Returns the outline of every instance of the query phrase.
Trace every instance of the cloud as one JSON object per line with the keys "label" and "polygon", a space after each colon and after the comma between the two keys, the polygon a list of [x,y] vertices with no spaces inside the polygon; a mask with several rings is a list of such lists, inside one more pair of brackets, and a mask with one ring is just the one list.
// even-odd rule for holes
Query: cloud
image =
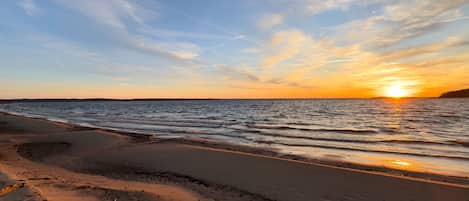
{"label": "cloud", "polygon": [[277,32],[273,35],[270,41],[267,45],[267,50],[270,50],[271,54],[263,58],[262,64],[263,69],[270,69],[274,67],[278,64],[286,60],[290,59],[296,55],[299,54],[305,44],[307,44],[304,42],[310,39],[301,31],[297,30],[289,30]]}
{"label": "cloud", "polygon": [[383,6],[381,14],[349,22],[339,27],[337,31],[337,36],[350,43],[361,41],[363,47],[368,48],[377,49],[389,47],[408,39],[414,38],[432,33],[441,28],[448,23],[460,20],[466,19],[460,10],[462,6],[468,4],[468,0],[441,1],[435,0],[412,0],[408,1],[399,1],[387,4]]}
{"label": "cloud", "polygon": [[307,0],[307,6],[306,8],[309,14],[313,15],[318,14],[325,11],[330,10],[341,8],[346,8],[356,1],[352,0]]}
{"label": "cloud", "polygon": [[183,38],[204,39],[231,39],[235,38],[230,36],[217,34],[209,33],[198,33],[183,31],[167,30],[169,29],[154,28],[149,26],[145,26],[145,27],[138,28],[140,32],[148,35],[160,38]]}
{"label": "cloud", "polygon": [[258,27],[262,30],[267,30],[271,29],[276,26],[282,24],[284,20],[284,16],[280,14],[272,14],[264,16],[258,21]]}
{"label": "cloud", "polygon": [[467,54],[459,54],[461,55],[447,56],[432,58],[431,60],[427,60],[410,62],[404,62],[400,64],[398,64],[409,69],[419,70],[421,68],[427,70],[440,67],[447,68],[450,66],[460,65],[464,65],[465,63],[469,62],[469,55]]}
{"label": "cloud", "polygon": [[181,60],[188,60],[197,59],[200,49],[199,47],[195,45],[190,43],[174,42],[168,43],[170,42],[153,42],[141,37],[134,38],[129,38],[124,41],[130,48],[135,49],[148,54],[162,56],[169,59],[176,61]]}
{"label": "cloud", "polygon": [[307,84],[299,82],[293,81],[283,78],[275,77],[277,78],[273,78],[266,81],[264,82],[267,83],[277,85],[284,85],[289,87],[300,88],[314,88],[314,86],[312,85]]}
{"label": "cloud", "polygon": [[114,79],[129,81],[133,78],[145,78],[152,77],[156,74],[161,74],[158,70],[158,69],[152,66],[136,65],[121,64],[117,63],[107,62],[96,65],[94,71],[99,74],[111,77]]}
{"label": "cloud", "polygon": [[246,39],[246,36],[242,34],[239,34],[234,36],[230,39],[233,40],[242,40]]}
{"label": "cloud", "polygon": [[126,24],[132,21],[139,24],[143,24],[146,18],[154,17],[156,14],[155,12],[144,8],[144,7],[130,1],[124,0],[103,1],[85,0],[78,1],[58,0],[54,0],[64,6],[78,11],[84,15],[97,22],[106,25],[110,26],[114,28],[122,29],[126,29]]}
{"label": "cloud", "polygon": [[24,36],[20,36],[33,43],[38,44],[43,48],[56,51],[66,55],[68,55],[81,58],[79,60],[98,61],[102,59],[98,55],[98,53],[88,49],[82,47],[78,44],[67,41],[56,37],[40,34],[29,34]]}
{"label": "cloud", "polygon": [[384,17],[377,23],[389,23],[394,25],[390,26],[396,30],[400,30],[400,37],[395,37],[395,40],[398,41],[409,38],[422,35],[434,30],[442,25],[442,22],[448,21],[448,22],[455,18],[461,17],[462,14],[459,12],[459,8],[463,5],[468,3],[469,1],[465,0],[460,0],[446,1],[442,2],[437,0],[428,0],[424,1],[404,1],[398,4],[388,6],[385,8]]}
{"label": "cloud", "polygon": [[217,68],[218,73],[222,75],[227,79],[234,80],[239,80],[246,81],[255,82],[259,81],[259,78],[253,73],[249,70],[250,68],[242,66],[236,66],[238,67],[233,66],[223,65],[218,65]]}
{"label": "cloud", "polygon": [[468,20],[469,18],[469,16],[457,16],[459,17],[449,18],[441,21],[440,23],[447,23],[463,20]]}
{"label": "cloud", "polygon": [[32,16],[39,14],[41,11],[41,9],[32,1],[34,0],[22,0],[18,2],[18,7],[19,5],[22,9],[23,8],[27,15]]}
{"label": "cloud", "polygon": [[108,29],[112,35],[111,39],[130,49],[166,60],[179,65],[191,65],[197,62],[195,59],[199,54],[199,49],[195,44],[176,42],[166,42],[153,40],[144,36],[131,33],[127,27],[136,27],[143,30],[149,27],[145,22],[157,16],[157,13],[131,1],[122,0],[108,1],[99,1],[89,0],[77,1],[55,0],[60,4],[78,12]]}
{"label": "cloud", "polygon": [[242,49],[241,52],[245,53],[254,54],[262,52],[262,50],[258,48],[244,48],[246,49]]}
{"label": "cloud", "polygon": [[[274,70],[289,69],[290,71],[303,72],[320,68],[326,65],[334,63],[336,64],[354,61],[356,56],[360,51],[356,46],[342,47],[337,47],[333,42],[326,38],[324,39],[315,39],[311,36],[299,30],[285,30],[274,33],[272,37],[263,47],[264,57],[261,59],[262,63],[261,67],[265,70]],[[286,73],[285,70],[281,73]]]}
{"label": "cloud", "polygon": [[[54,56],[49,59],[56,63],[56,65],[52,67],[70,72],[74,72],[96,75],[103,77],[115,79],[125,79],[126,81],[139,82],[156,80],[171,80],[175,77],[182,76],[182,74],[176,66],[172,68],[162,68],[162,61],[151,62],[145,61],[128,63],[127,59],[116,59],[111,53],[111,57],[107,54],[102,54],[81,46],[77,43],[60,38],[41,34],[33,33],[35,34],[28,34],[24,36],[20,36],[28,42],[37,44],[41,47],[40,49]],[[171,57],[179,56],[182,57],[192,55],[186,55],[182,52],[175,52]],[[181,43],[179,46],[189,46],[191,45]],[[187,48],[197,48],[195,47],[184,47]],[[74,62],[70,65],[70,61]],[[174,50],[177,51],[176,46]],[[183,69],[187,71],[187,68]]]}
{"label": "cloud", "polygon": [[261,78],[253,69],[253,67],[241,66],[218,65],[217,67],[216,73],[221,76],[221,83],[237,83],[231,86],[237,86],[244,85],[243,89],[244,88],[249,89],[272,89],[280,86],[284,86],[296,88],[311,88],[314,86],[307,84],[301,83],[301,80],[290,80],[288,76],[281,76],[265,78]]}
{"label": "cloud", "polygon": [[118,39],[120,43],[127,47],[136,51],[160,58],[178,65],[187,65],[189,66],[200,62],[198,60],[200,49],[197,45],[191,43],[179,42],[172,42],[156,41],[145,37],[139,36],[134,36],[127,34],[125,34]]}
{"label": "cloud", "polygon": [[340,9],[341,10],[346,10],[353,6],[358,6],[363,7],[377,4],[381,4],[386,1],[382,0],[301,0],[303,1],[303,5],[301,6],[306,9],[306,13],[310,15],[316,15],[327,11]]}
{"label": "cloud", "polygon": [[[259,65],[250,67],[235,66],[225,66],[218,72],[228,80],[242,80],[251,82],[257,87],[273,87],[274,85],[278,87],[299,88],[312,88],[314,85],[308,76],[310,72],[323,66],[330,62],[338,62],[341,58],[343,63],[351,59],[344,57],[348,55],[345,50],[337,48],[333,48],[325,41],[316,41],[310,36],[299,30],[293,29],[289,30],[276,31],[271,37],[258,47],[253,47],[244,51],[249,53],[253,52],[257,53],[261,56]],[[329,58],[331,54],[336,54],[333,58]]]}
{"label": "cloud", "polygon": [[460,47],[469,45],[469,41],[463,38],[457,37],[451,37],[446,40],[447,41],[433,43],[417,46],[398,49],[391,52],[384,53],[379,55],[378,61],[396,61],[400,59],[404,59],[427,54],[440,52],[447,48]]}

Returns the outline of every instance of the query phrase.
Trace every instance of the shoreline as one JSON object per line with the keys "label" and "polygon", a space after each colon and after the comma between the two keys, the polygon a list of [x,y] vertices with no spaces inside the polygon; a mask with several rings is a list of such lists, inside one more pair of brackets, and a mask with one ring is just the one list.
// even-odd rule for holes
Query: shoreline
{"label": "shoreline", "polygon": [[[294,200],[298,201],[317,200],[345,200],[354,198],[360,200],[376,200],[387,196],[391,200],[459,200],[464,201],[469,195],[469,186],[466,178],[454,178],[436,175],[427,175],[423,177],[411,177],[401,172],[379,172],[376,167],[362,167],[358,170],[354,165],[303,159],[296,156],[280,155],[273,150],[248,147],[197,139],[163,139],[148,135],[143,137],[139,134],[113,131],[72,125],[60,122],[55,122],[40,118],[32,118],[4,113],[0,113],[0,171],[12,177],[24,177],[25,171],[27,177],[23,179],[27,186],[45,193],[45,197],[57,195],[49,193],[59,191],[66,195],[81,196],[91,192],[95,195],[131,196],[151,200],[161,191],[168,199],[171,195],[166,190],[171,189],[183,192],[188,196],[183,200],[194,198],[201,200]],[[148,192],[149,186],[159,187],[154,191],[144,194],[126,190],[126,186],[133,182],[137,182],[138,188]],[[60,182],[58,186],[47,186],[54,182]],[[65,188],[62,180],[67,182]],[[402,190],[395,190],[396,186]]]}
{"label": "shoreline", "polygon": [[233,144],[211,140],[193,137],[169,138],[161,138],[152,134],[125,131],[114,129],[94,127],[73,124],[68,122],[54,121],[46,118],[38,117],[31,117],[5,112],[0,112],[0,114],[10,115],[25,118],[35,119],[62,126],[74,131],[87,130],[94,130],[108,132],[130,137],[131,137],[134,142],[149,143],[162,142],[170,142],[174,143],[192,145],[216,149],[220,151],[231,151],[242,154],[252,154],[256,156],[269,157],[314,165],[318,165],[332,168],[336,168],[353,171],[362,171],[366,173],[377,174],[388,176],[394,176],[423,181],[440,182],[443,184],[461,186],[469,188],[469,176],[465,177],[452,175],[448,175],[429,172],[412,171],[400,169],[395,169],[382,166],[378,166],[368,165],[337,160],[330,160],[304,157],[304,156],[288,154],[283,154],[273,149],[258,147]]}

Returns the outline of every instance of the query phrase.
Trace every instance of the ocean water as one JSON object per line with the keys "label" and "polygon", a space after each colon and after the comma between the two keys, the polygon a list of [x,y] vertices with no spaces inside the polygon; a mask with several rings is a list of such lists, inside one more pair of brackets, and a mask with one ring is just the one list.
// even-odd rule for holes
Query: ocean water
{"label": "ocean water", "polygon": [[150,134],[166,138],[191,137],[251,146],[272,148],[283,154],[290,154],[317,159],[350,162],[405,170],[464,176],[469,175],[469,99],[309,99],[307,100],[218,100],[178,101],[118,101],[14,103],[0,105],[0,111],[87,126]]}

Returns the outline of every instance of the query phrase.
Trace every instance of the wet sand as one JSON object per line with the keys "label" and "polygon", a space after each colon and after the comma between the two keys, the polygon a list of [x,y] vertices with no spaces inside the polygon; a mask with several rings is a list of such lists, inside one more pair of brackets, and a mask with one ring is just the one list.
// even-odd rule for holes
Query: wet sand
{"label": "wet sand", "polygon": [[125,134],[50,122],[45,120],[27,118],[4,114],[0,114],[0,181],[1,187],[7,186],[6,181],[10,184],[25,183],[23,187],[0,197],[0,201],[8,196],[21,200],[20,196],[28,196],[28,199],[67,200],[248,200],[311,201],[357,200],[416,201],[440,200],[469,201],[469,185],[462,183],[454,183],[413,178],[314,163],[277,157],[267,150],[258,150],[246,148],[239,148],[187,140],[165,140],[142,136],[138,137]]}

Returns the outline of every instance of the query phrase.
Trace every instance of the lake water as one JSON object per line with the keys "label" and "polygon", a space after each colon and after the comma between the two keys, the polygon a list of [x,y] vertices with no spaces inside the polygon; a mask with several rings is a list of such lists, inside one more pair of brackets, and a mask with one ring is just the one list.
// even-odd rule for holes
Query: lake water
{"label": "lake water", "polygon": [[16,103],[0,105],[0,111],[87,126],[150,134],[162,137],[194,137],[252,146],[274,148],[281,153],[298,155],[318,159],[335,160],[400,169],[465,176],[469,175],[469,99],[309,99],[307,100],[218,100],[178,101],[104,101],[82,102],[50,102]]}

